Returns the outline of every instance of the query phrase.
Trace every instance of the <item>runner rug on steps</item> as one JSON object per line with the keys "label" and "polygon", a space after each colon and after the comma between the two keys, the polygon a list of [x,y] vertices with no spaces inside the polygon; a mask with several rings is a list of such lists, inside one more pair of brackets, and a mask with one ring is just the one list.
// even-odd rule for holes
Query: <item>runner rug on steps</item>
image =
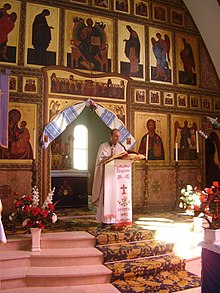
{"label": "runner rug on steps", "polygon": [[157,292],[164,293],[180,291],[201,286],[201,282],[199,277],[185,270],[186,261],[173,253],[174,244],[160,241],[154,239],[156,231],[142,229],[134,225],[126,228],[124,231],[113,231],[109,228],[103,229],[99,228],[96,230],[89,232],[96,236],[96,247],[103,252],[104,259],[104,263],[108,268],[112,270],[112,277],[111,282],[121,293],[150,293]]}

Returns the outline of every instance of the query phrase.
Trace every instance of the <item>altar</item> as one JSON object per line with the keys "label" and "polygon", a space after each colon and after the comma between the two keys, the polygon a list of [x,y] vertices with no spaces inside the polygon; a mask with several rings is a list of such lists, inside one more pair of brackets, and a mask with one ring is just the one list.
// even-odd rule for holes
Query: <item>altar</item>
{"label": "altar", "polygon": [[220,242],[217,242],[213,244],[209,244],[203,241],[198,245],[202,246],[202,253],[201,257],[202,265],[202,273],[201,271],[202,281],[201,292],[204,293],[215,293],[220,292]]}
{"label": "altar", "polygon": [[52,170],[51,174],[52,188],[55,187],[55,190],[53,199],[53,203],[56,204],[56,207],[64,208],[71,207],[88,207],[88,180],[90,175],[88,171],[76,170]]}

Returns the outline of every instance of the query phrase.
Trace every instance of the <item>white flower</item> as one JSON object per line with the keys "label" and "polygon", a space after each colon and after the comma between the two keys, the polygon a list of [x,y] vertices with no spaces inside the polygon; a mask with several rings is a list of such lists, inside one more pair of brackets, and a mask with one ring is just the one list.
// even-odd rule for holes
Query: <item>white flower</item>
{"label": "white flower", "polygon": [[49,192],[47,197],[44,202],[42,206],[42,207],[44,210],[46,206],[47,207],[49,203],[52,203],[52,201],[55,189],[54,187],[52,191],[51,189],[50,192]]}
{"label": "white flower", "polygon": [[181,194],[185,194],[186,190],[184,187],[181,191]]}
{"label": "white flower", "polygon": [[9,220],[12,221],[15,215],[14,211],[9,217]]}
{"label": "white flower", "polygon": [[192,191],[193,189],[194,188],[190,185],[187,185],[186,189],[188,190],[186,191]]}
{"label": "white flower", "polygon": [[26,219],[23,221],[22,226],[25,227],[26,226],[29,219],[28,217],[27,219]]}
{"label": "white flower", "polygon": [[39,203],[40,200],[38,188],[37,190],[36,185],[32,190],[33,205],[33,207],[36,207]]}
{"label": "white flower", "polygon": [[57,216],[54,212],[52,215],[52,219],[51,217],[52,221],[52,223],[55,223],[57,220]]}

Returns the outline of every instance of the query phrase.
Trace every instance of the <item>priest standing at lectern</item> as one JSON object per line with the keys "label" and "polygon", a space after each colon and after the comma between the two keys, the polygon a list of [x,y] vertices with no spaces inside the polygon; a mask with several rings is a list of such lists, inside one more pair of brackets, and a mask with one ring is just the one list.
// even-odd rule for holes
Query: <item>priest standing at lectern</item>
{"label": "priest standing at lectern", "polygon": [[[98,151],[97,155],[96,162],[94,177],[92,192],[92,203],[97,206],[97,210],[96,219],[101,222],[103,227],[109,224],[114,224],[116,223],[112,219],[108,217],[104,217],[104,182],[105,162],[109,159],[114,156],[120,154],[126,156],[127,152],[126,154],[124,147],[120,144],[119,140],[120,138],[120,131],[117,129],[112,129],[110,133],[110,138],[109,142],[106,142],[100,145]],[[111,203],[114,204],[116,203]]]}

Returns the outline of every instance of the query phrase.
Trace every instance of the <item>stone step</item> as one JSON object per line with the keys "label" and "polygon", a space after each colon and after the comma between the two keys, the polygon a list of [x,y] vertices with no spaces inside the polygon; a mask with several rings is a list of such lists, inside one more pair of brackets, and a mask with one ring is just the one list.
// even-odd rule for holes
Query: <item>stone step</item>
{"label": "stone step", "polygon": [[71,248],[59,249],[44,249],[37,253],[33,253],[26,251],[5,251],[1,256],[1,265],[2,269],[6,269],[12,267],[45,266],[51,267],[64,266],[84,265],[101,264],[103,263],[103,254],[97,249],[93,247],[86,248],[75,248],[69,249]]}
{"label": "stone step", "polygon": [[31,251],[15,250],[17,251],[8,251],[6,250],[0,254],[1,265],[1,269],[19,268],[24,267],[29,267],[31,264]]}
{"label": "stone step", "polygon": [[[69,231],[69,232],[41,233],[41,249],[66,248],[75,248],[94,247],[95,243],[95,237],[89,233],[84,231]],[[22,235],[16,235],[8,237],[6,246],[1,247],[2,251],[21,250],[31,250],[31,234],[24,234]]]}
{"label": "stone step", "polygon": [[72,286],[98,284],[110,283],[111,277],[112,272],[106,267],[102,265],[92,265],[86,266],[81,265],[81,266],[55,267],[29,267],[10,269],[3,269],[1,277],[1,283],[2,289],[8,289],[26,287],[47,287]]}
{"label": "stone step", "polygon": [[141,241],[135,242],[137,241],[133,242],[125,243],[127,242],[121,243],[111,244],[105,245],[101,245],[95,246],[103,253],[104,257],[104,263],[107,262],[118,261],[127,259],[131,259],[147,257],[155,255],[171,253],[173,250],[174,244],[172,243],[167,243],[157,240],[151,240]]}
{"label": "stone step", "polygon": [[84,231],[71,231],[69,232],[46,233],[42,233],[41,238],[41,248],[43,249],[66,248],[77,248],[94,247],[95,243],[95,237],[89,233]]}
{"label": "stone step", "polygon": [[46,249],[42,250],[40,254],[35,254],[31,256],[31,266],[36,266],[34,267],[41,266],[55,267],[60,266],[72,266],[85,265],[102,264],[103,262],[103,255],[100,251],[95,248],[91,247],[87,247],[89,248],[57,249],[51,249],[53,250]]}
{"label": "stone step", "polygon": [[62,292],[69,293],[117,293],[121,292],[118,290],[111,284],[105,283],[107,284],[82,285],[76,286],[69,286],[49,287],[31,287],[21,288],[9,289],[1,290],[1,293],[58,293]]}

